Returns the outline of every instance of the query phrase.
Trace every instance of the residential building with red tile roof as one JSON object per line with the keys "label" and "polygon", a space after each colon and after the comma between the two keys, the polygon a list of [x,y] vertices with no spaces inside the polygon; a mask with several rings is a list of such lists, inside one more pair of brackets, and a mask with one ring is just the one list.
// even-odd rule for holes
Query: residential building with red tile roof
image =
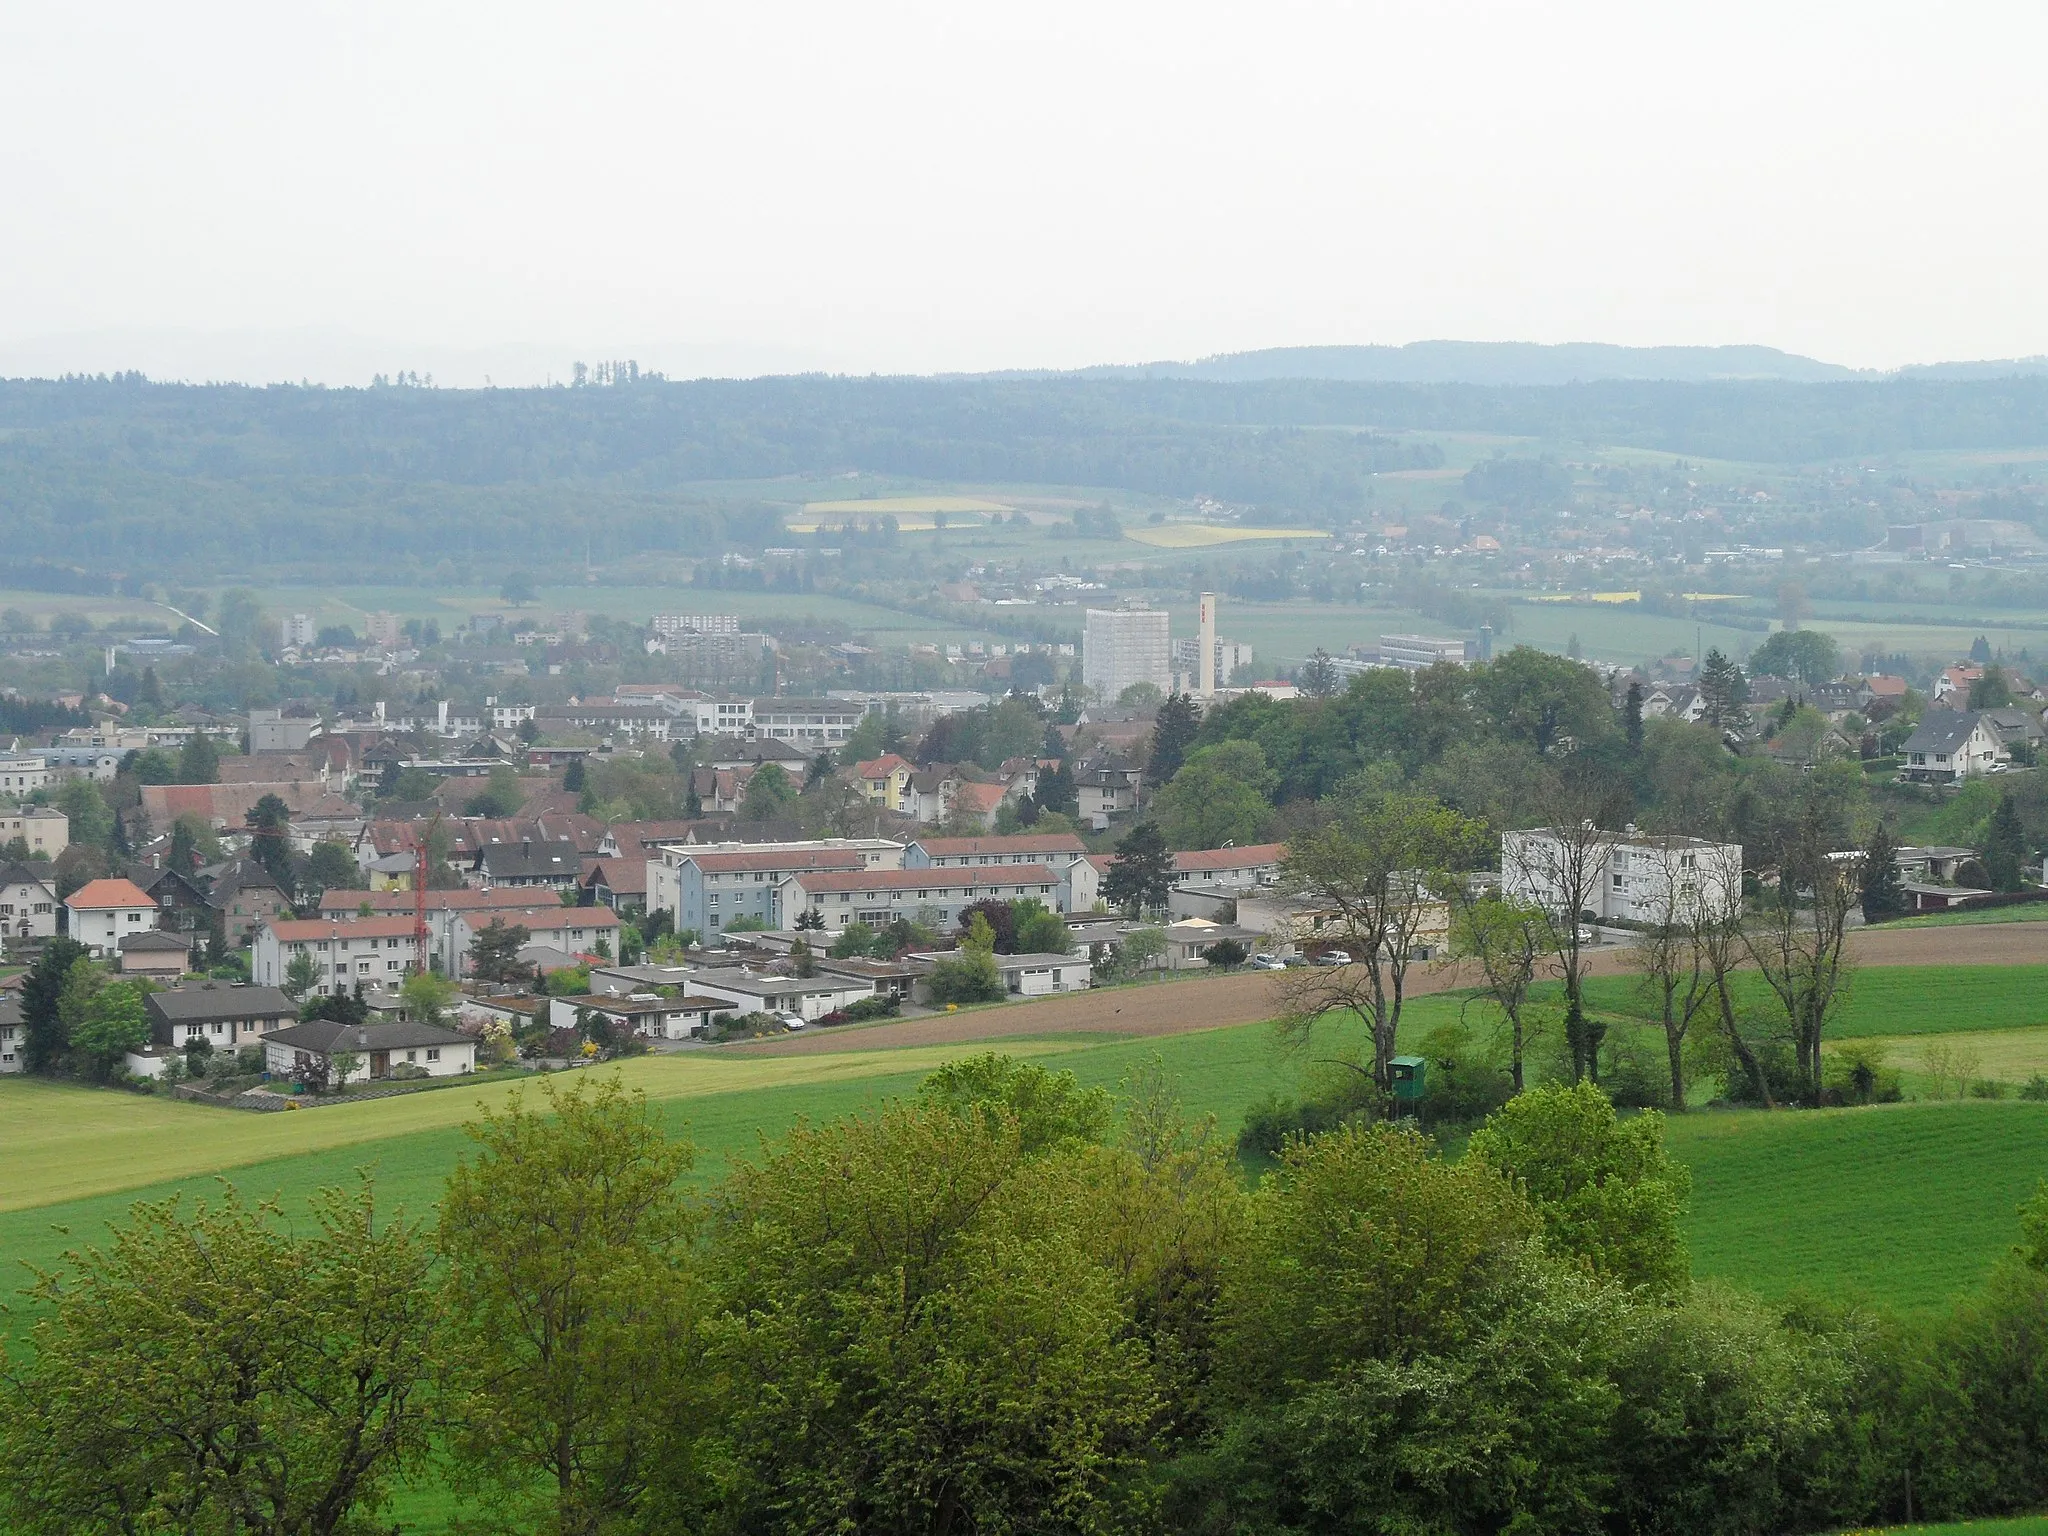
{"label": "residential building with red tile roof", "polygon": [[1045,864],[1007,864],[999,866],[791,873],[780,884],[771,921],[778,929],[791,926],[806,907],[822,916],[827,932],[836,932],[855,922],[880,927],[901,918],[917,921],[921,912],[931,914],[944,930],[956,927],[962,909],[982,900],[1011,901],[1034,897],[1056,912],[1070,910],[1070,885],[1065,873]]}
{"label": "residential building with red tile roof", "polygon": [[118,954],[120,939],[157,928],[158,907],[153,898],[126,878],[112,877],[92,880],[64,900],[68,913],[68,935],[98,958],[115,958]]}

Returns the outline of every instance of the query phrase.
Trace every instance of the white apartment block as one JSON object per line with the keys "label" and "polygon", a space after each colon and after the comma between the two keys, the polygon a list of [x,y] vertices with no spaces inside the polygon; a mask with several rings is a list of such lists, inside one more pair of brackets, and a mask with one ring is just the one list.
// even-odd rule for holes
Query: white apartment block
{"label": "white apartment block", "polygon": [[53,860],[68,848],[68,817],[62,812],[48,807],[32,806],[13,811],[0,811],[0,848],[18,838],[23,841],[32,857],[39,856]]}
{"label": "white apartment block", "polygon": [[792,927],[798,913],[807,907],[821,916],[826,934],[835,933],[854,923],[883,928],[899,918],[916,921],[922,913],[932,917],[942,931],[956,927],[963,909],[982,900],[1009,901],[1034,897],[1050,910],[1064,912],[1070,909],[1070,885],[1062,872],[1043,863],[981,868],[931,868],[854,871],[831,870],[790,875],[782,881],[776,901],[775,927]]}
{"label": "white apartment block", "polygon": [[1508,832],[1503,837],[1501,880],[1505,896],[1560,913],[1570,887],[1579,884],[1587,899],[1580,915],[1589,910],[1596,920],[1662,924],[1695,915],[1726,916],[1742,902],[1742,850],[1739,844],[1722,844],[1694,838],[1645,836],[1631,827],[1620,833],[1562,834],[1550,828]]}
{"label": "white apartment block", "polygon": [[313,618],[305,613],[295,613],[280,619],[280,635],[282,647],[287,648],[311,646],[314,642],[317,634],[317,627]]}
{"label": "white apartment block", "polygon": [[1132,611],[1088,609],[1086,613],[1082,657],[1082,682],[1098,691],[1103,700],[1112,704],[1132,684],[1149,682],[1164,692],[1171,686],[1169,617],[1164,611]]}
{"label": "white apartment block", "polygon": [[669,614],[653,616],[649,627],[658,635],[668,638],[683,634],[736,635],[740,632],[740,618],[734,614]]}
{"label": "white apartment block", "polygon": [[359,918],[345,923],[325,919],[272,921],[257,927],[251,946],[251,980],[259,986],[283,988],[292,961],[302,955],[311,955],[316,967],[315,991],[348,994],[357,983],[399,984],[415,957],[414,921],[411,916]]}
{"label": "white apartment block", "polygon": [[806,748],[834,746],[844,743],[859,724],[865,712],[863,706],[839,699],[774,697],[753,699],[749,739],[767,738],[785,741]]}

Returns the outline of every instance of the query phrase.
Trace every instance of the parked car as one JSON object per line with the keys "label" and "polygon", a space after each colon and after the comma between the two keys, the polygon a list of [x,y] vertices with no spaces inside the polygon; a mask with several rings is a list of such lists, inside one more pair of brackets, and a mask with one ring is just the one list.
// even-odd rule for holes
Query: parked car
{"label": "parked car", "polygon": [[1590,945],[1598,942],[1598,933],[1596,929],[1580,926],[1577,933],[1577,942],[1581,945]]}
{"label": "parked car", "polygon": [[801,1015],[790,1013],[777,1015],[779,1022],[786,1031],[800,1031],[806,1028],[807,1022]]}
{"label": "parked car", "polygon": [[1350,965],[1353,961],[1347,951],[1336,949],[1329,949],[1321,952],[1314,957],[1313,964],[1332,966]]}
{"label": "parked car", "polygon": [[1287,963],[1278,957],[1269,955],[1259,955],[1253,957],[1248,963],[1247,969],[1262,971],[1277,971],[1286,969]]}

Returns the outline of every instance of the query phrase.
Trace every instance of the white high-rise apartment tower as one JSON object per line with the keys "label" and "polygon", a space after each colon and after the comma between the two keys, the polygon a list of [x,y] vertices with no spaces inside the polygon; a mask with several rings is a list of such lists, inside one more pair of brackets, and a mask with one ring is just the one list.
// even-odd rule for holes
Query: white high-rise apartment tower
{"label": "white high-rise apartment tower", "polygon": [[1198,670],[1198,692],[1204,698],[1210,698],[1215,693],[1218,681],[1216,673],[1217,631],[1217,596],[1211,593],[1203,593],[1199,601]]}
{"label": "white high-rise apartment tower", "polygon": [[1082,663],[1082,682],[1096,689],[1103,700],[1113,704],[1125,689],[1138,682],[1149,682],[1164,693],[1170,685],[1168,614],[1163,611],[1127,611],[1090,609],[1086,611]]}

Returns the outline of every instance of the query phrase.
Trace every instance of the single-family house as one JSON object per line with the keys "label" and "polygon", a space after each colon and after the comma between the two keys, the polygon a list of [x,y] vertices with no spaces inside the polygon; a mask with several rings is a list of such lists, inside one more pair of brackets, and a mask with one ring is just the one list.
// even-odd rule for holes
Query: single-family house
{"label": "single-family house", "polygon": [[798,1015],[811,1021],[875,994],[871,985],[859,979],[822,971],[812,978],[756,972],[743,968],[723,968],[692,972],[688,985],[692,996],[720,999],[730,1010],[741,1013],[756,1011]]}
{"label": "single-family house", "polygon": [[489,844],[478,850],[472,880],[483,889],[542,887],[562,891],[576,884],[582,872],[582,859],[575,842],[566,840],[546,843],[522,842],[516,845]]}
{"label": "single-family house", "polygon": [[265,1037],[267,1069],[273,1077],[298,1077],[315,1070],[325,1076],[330,1086],[389,1078],[404,1068],[416,1069],[421,1076],[442,1077],[466,1074],[475,1070],[476,1038],[462,1033],[416,1022],[348,1025],[324,1018],[286,1026]]}
{"label": "single-family house", "polygon": [[584,905],[604,905],[626,918],[645,912],[647,905],[649,860],[644,856],[609,858],[597,857],[584,859],[584,873],[578,883]]}
{"label": "single-family house", "polygon": [[297,1021],[297,1006],[285,993],[273,987],[206,981],[149,993],[144,999],[144,1010],[154,1045],[180,1050],[194,1040],[205,1039],[215,1050],[229,1050],[264,1039]]}
{"label": "single-family house", "polygon": [[1987,774],[2010,758],[2003,740],[1978,711],[1929,709],[1902,748],[1900,778],[1913,783],[1954,784]]}
{"label": "single-family house", "polygon": [[20,862],[10,862],[0,866],[0,937],[10,940],[38,940],[55,936],[57,924],[57,903],[48,865],[37,866]]}
{"label": "single-family house", "polygon": [[17,992],[0,993],[0,1073],[23,1072],[25,1063],[26,1028],[23,1018],[21,997]]}
{"label": "single-family house", "polygon": [[879,757],[856,764],[851,772],[853,783],[869,806],[911,815],[909,803],[910,783],[917,770],[914,764],[894,753],[886,753]]}
{"label": "single-family house", "polygon": [[121,938],[157,928],[158,908],[150,896],[124,877],[94,879],[66,899],[69,937],[85,946],[97,958],[115,958]]}

